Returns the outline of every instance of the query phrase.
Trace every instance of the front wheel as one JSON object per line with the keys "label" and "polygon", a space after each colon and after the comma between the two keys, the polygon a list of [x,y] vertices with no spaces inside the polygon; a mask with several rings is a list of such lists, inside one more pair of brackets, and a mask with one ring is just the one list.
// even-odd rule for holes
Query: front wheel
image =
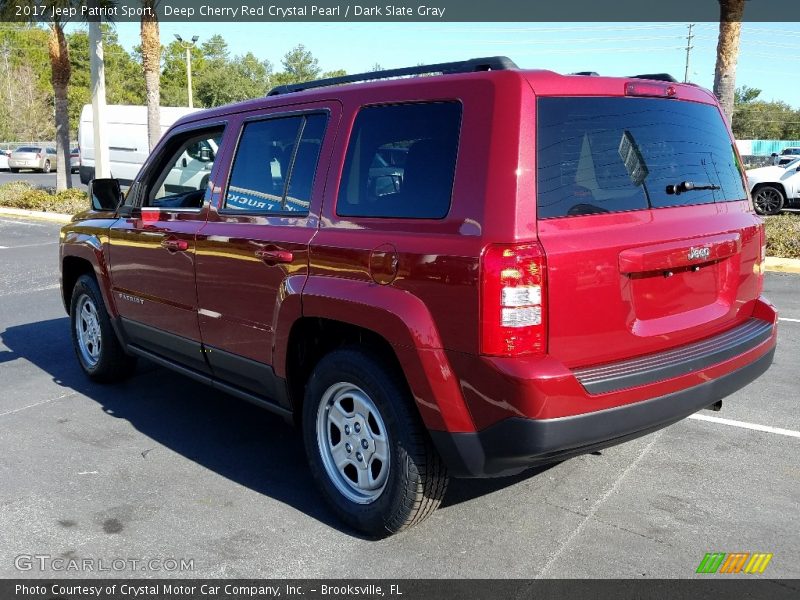
{"label": "front wheel", "polygon": [[88,275],[82,275],[73,288],[70,310],[70,316],[73,346],[81,367],[88,377],[98,382],[110,382],[122,380],[130,375],[135,367],[136,359],[126,354],[114,331],[99,288],[94,278]]}
{"label": "front wheel", "polygon": [[307,386],[303,410],[303,430],[306,450],[314,479],[337,516],[354,528],[371,536],[382,537],[404,530],[427,518],[439,505],[446,491],[448,480],[446,469],[431,443],[402,378],[383,363],[361,349],[346,348],[329,353],[316,366]]}
{"label": "front wheel", "polygon": [[784,195],[779,188],[772,186],[762,186],[756,190],[753,196],[753,202],[755,211],[760,215],[776,215],[780,213],[783,208],[785,200]]}

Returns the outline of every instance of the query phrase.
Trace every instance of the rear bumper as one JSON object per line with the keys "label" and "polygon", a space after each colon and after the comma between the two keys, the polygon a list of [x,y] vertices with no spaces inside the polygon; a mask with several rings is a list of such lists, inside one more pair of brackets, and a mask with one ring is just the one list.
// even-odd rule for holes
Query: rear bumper
{"label": "rear bumper", "polygon": [[42,167],[41,163],[38,161],[14,160],[10,159],[8,163],[10,168],[29,169],[38,169]]}
{"label": "rear bumper", "polygon": [[702,384],[654,398],[599,411],[551,419],[508,418],[479,432],[459,433],[431,431],[433,441],[452,474],[457,477],[494,477],[514,474],[536,465],[549,463],[614,445],[638,437],[667,426],[711,405],[743,387],[763,374],[772,363],[775,349],[774,344],[765,354],[745,366]]}

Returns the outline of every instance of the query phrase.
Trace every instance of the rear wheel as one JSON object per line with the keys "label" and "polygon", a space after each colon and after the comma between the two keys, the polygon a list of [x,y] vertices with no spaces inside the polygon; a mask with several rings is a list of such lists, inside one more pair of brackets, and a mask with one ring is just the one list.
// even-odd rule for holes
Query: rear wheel
{"label": "rear wheel", "polygon": [[42,172],[45,173],[50,173],[51,171],[51,164],[49,160],[46,160],[43,166]]}
{"label": "rear wheel", "polygon": [[354,528],[371,536],[382,537],[401,531],[425,519],[438,507],[445,493],[448,480],[446,469],[431,443],[402,379],[384,364],[360,349],[347,348],[332,352],[319,362],[307,385],[303,410],[303,430],[306,449],[313,477],[337,516]]}
{"label": "rear wheel", "polygon": [[759,188],[754,192],[753,199],[754,208],[757,213],[761,215],[776,215],[782,211],[785,201],[785,197],[782,191],[776,187],[767,185]]}
{"label": "rear wheel", "polygon": [[104,304],[100,290],[94,278],[88,275],[82,275],[73,288],[70,311],[71,328],[74,351],[85,374],[95,381],[106,382],[119,381],[129,376],[135,368],[136,359],[126,354],[115,333]]}
{"label": "rear wheel", "polygon": [[19,168],[11,168],[9,169],[11,173],[17,173],[19,172]]}

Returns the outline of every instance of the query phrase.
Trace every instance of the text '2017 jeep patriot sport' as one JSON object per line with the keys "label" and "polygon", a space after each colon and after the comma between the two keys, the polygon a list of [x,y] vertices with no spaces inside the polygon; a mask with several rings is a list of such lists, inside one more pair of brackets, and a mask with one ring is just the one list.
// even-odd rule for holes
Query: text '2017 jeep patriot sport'
{"label": "text '2017 jeep patriot sport'", "polygon": [[[437,508],[449,476],[494,477],[615,444],[666,426],[710,405],[755,379],[770,366],[776,342],[776,312],[762,294],[765,242],[763,225],[754,213],[731,134],[711,92],[659,76],[613,78],[521,70],[501,57],[382,72],[277,88],[268,97],[186,115],[165,134],[122,199],[116,180],[94,180],[91,210],[75,217],[61,232],[62,287],[78,361],[92,379],[111,382],[130,373],[136,357],[144,357],[296,421],[302,430],[313,477],[335,512],[351,526],[373,535],[387,535],[417,523]],[[202,146],[211,168],[206,186],[174,178],[186,149]]]}

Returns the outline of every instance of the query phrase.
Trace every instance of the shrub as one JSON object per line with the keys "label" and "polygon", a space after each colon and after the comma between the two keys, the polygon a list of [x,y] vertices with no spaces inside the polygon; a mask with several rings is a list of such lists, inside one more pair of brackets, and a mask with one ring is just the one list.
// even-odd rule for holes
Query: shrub
{"label": "shrub", "polygon": [[26,182],[18,181],[0,185],[0,206],[60,213],[75,214],[89,208],[87,193],[79,189],[71,189],[59,192],[49,189],[37,188]]}
{"label": "shrub", "polygon": [[796,214],[785,213],[780,215],[765,218],[765,222],[767,242],[767,255],[769,256],[800,259],[800,215]]}

